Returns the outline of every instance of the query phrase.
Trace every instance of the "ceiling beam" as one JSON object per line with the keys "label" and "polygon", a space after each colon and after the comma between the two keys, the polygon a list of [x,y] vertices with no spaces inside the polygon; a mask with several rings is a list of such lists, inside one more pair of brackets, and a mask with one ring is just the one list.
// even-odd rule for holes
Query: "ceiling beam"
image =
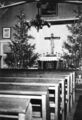
{"label": "ceiling beam", "polygon": [[[68,18],[64,19],[54,20],[49,21],[51,24],[51,25],[55,25],[66,24],[71,24],[78,21],[78,18]],[[47,21],[49,20],[45,20]]]}
{"label": "ceiling beam", "polygon": [[64,0],[64,2],[72,4],[82,4],[82,1],[80,0]]}
{"label": "ceiling beam", "polygon": [[0,7],[0,9],[7,8],[14,6],[18,6],[19,5],[27,3],[25,2],[27,1],[22,1],[20,2],[12,3],[8,5],[1,4],[3,5]]}

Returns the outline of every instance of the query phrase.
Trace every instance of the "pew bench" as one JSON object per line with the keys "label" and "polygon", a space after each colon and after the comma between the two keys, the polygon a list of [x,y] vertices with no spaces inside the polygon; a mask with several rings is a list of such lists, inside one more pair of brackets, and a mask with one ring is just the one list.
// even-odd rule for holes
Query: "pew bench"
{"label": "pew bench", "polygon": [[[67,108],[68,108],[67,112],[69,113],[71,110],[73,104],[72,100],[73,101],[73,95],[74,97],[72,90],[73,89],[72,84],[72,75],[69,74],[71,73],[65,73],[61,72],[55,73],[57,72],[47,72],[43,73],[38,74],[40,75],[35,74],[37,75],[31,74],[29,74],[27,75],[31,77],[36,76],[36,79],[38,75],[40,78],[44,77],[42,78],[46,77],[45,78],[51,77],[49,78],[64,78],[66,82],[65,83],[66,88],[67,90],[66,89],[67,94],[66,98],[68,102],[67,103]],[[75,99],[75,96],[74,98]],[[68,115],[69,117],[69,114]],[[75,100],[74,100],[74,101],[75,101]]]}
{"label": "pew bench", "polygon": [[75,71],[66,71],[62,72],[54,72],[55,75],[69,75],[71,79],[71,85],[70,88],[71,86],[71,91],[73,94],[73,104],[75,104],[75,81],[76,83],[75,75]]}
{"label": "pew bench", "polygon": [[[53,72],[51,73],[51,72],[46,72],[46,73],[41,72],[40,74],[34,74],[34,73],[32,73],[30,74],[30,72],[27,75],[28,77],[33,77],[34,78],[35,77],[36,80],[37,77],[43,78],[42,77],[47,77],[48,78],[48,77],[54,78],[55,77],[55,78],[60,78],[63,77],[63,78],[66,78],[67,77],[67,82],[65,82],[65,85],[67,90],[66,90],[67,93],[66,93],[67,95],[66,95],[66,99],[67,99],[66,101],[69,101],[66,103],[67,104],[67,108],[68,110],[67,110],[67,113],[70,111],[70,108],[72,108],[72,96],[73,96],[74,99],[74,94],[72,95],[72,87],[71,86],[73,84],[74,87],[74,81],[72,81],[71,82],[68,80],[69,78],[67,76],[70,76],[70,73],[69,72],[68,73],[66,72],[63,73],[63,72],[61,72],[57,74],[57,73],[55,73]],[[21,77],[19,77],[17,79]],[[70,107],[71,104],[71,107]],[[66,77],[65,76],[66,76]],[[69,81],[69,82],[68,82]],[[25,84],[25,83],[24,83]],[[71,88],[71,89],[70,88]],[[71,99],[71,100],[70,99]],[[70,101],[71,101],[71,102]]]}
{"label": "pew bench", "polygon": [[[54,83],[50,83],[44,84],[46,83],[40,84],[41,83],[37,84],[37,83],[32,85],[32,84],[27,83],[27,86],[26,84],[24,88],[24,85],[13,85],[9,84],[8,86],[8,84],[4,84],[3,87],[3,89],[6,89],[4,90],[0,89],[0,94],[2,97],[2,94],[12,95],[13,93],[14,95],[19,93],[18,92],[20,93],[18,94],[22,93],[21,88],[22,86],[25,90],[25,88],[28,90],[28,88],[30,88],[30,92],[29,90],[30,93],[28,93],[28,91],[27,92],[28,94],[32,95],[30,94],[34,94],[38,95],[38,92],[40,91],[41,93],[39,93],[40,94],[42,94],[42,92],[42,90],[43,92],[45,88],[45,91],[48,86],[49,91],[53,91],[53,95],[52,93],[48,95],[47,99],[46,97],[47,102],[46,101],[45,103],[45,99],[43,96],[42,103],[43,103],[45,104],[43,104],[42,104],[43,112],[42,111],[43,114],[48,111],[51,111],[47,109],[49,105],[51,109],[54,108],[55,110],[53,114],[51,114],[51,119],[52,117],[56,119],[54,120],[58,120],[58,113],[59,109],[58,105],[59,97],[59,89],[58,80],[57,82],[53,84]],[[50,97],[54,99],[54,101],[50,101],[49,103],[48,97]],[[36,91],[34,89],[32,88],[36,88]],[[10,92],[10,89],[14,89],[12,90]],[[32,98],[34,97],[30,96],[32,100]],[[45,105],[46,105],[46,107],[46,108],[45,110]],[[50,113],[46,114],[46,117],[48,114]],[[17,90],[21,89],[20,90],[20,91]],[[25,93],[24,93],[22,94],[27,94]],[[47,106],[46,103],[47,103],[48,103]],[[36,93],[33,92],[35,91]]]}
{"label": "pew bench", "polygon": [[70,112],[73,106],[74,103],[75,105],[75,72],[60,72],[58,73],[54,73],[56,77],[57,76],[61,77],[62,76],[63,77],[68,76],[69,78],[69,91],[70,89],[69,93],[69,97],[70,101],[69,100],[70,104],[69,102],[70,106],[70,110],[69,108]]}
{"label": "pew bench", "polygon": [[[59,111],[62,117],[61,116],[62,120],[66,119],[65,118],[65,113],[66,115],[65,110],[65,104],[64,106],[65,102],[65,90],[64,92],[65,88],[65,84],[63,79],[57,79],[57,80],[54,78],[23,78],[25,79],[21,78],[20,79],[18,78],[14,78],[14,80],[12,80],[12,79],[8,81],[8,78],[6,82],[1,82],[4,84],[14,85],[18,85],[33,86],[48,86],[49,88],[49,92],[51,88],[54,92],[56,94],[54,95],[55,99],[54,98],[55,102],[54,100],[55,106],[55,119],[59,118],[57,117],[58,115],[58,111]],[[58,101],[59,97],[58,99],[59,95],[61,97],[61,101],[59,101],[60,107],[60,112],[58,106]],[[14,82],[11,81],[16,81]],[[58,87],[59,85],[59,89]],[[59,94],[58,92],[59,90]],[[60,93],[61,91],[61,95]]]}
{"label": "pew bench", "polygon": [[21,98],[4,97],[0,97],[0,118],[17,118],[19,120],[28,120],[26,119],[31,120],[32,120],[32,107],[30,101],[30,99],[24,98],[19,99]]}
{"label": "pew bench", "polygon": [[[15,85],[7,85],[9,84],[1,85],[0,83],[0,97],[12,97],[12,98],[16,97],[21,98],[21,97],[23,98],[27,98],[31,99],[31,101],[38,101],[38,102],[38,103],[35,103],[33,102],[32,107],[32,109],[34,105],[35,106],[38,108],[39,105],[41,107],[39,113],[40,111],[40,115],[42,115],[38,117],[40,118],[43,120],[50,120],[50,116],[49,111],[50,113],[49,108],[49,95],[48,91],[49,93],[48,88],[47,86],[42,87],[40,86],[41,87],[35,86],[30,86],[26,87],[28,86],[25,86],[21,85],[23,86]],[[36,116],[33,116],[34,115],[36,114],[33,114],[33,110],[32,112],[32,117],[34,117],[38,118],[37,114]],[[39,101],[41,101],[40,104]]]}

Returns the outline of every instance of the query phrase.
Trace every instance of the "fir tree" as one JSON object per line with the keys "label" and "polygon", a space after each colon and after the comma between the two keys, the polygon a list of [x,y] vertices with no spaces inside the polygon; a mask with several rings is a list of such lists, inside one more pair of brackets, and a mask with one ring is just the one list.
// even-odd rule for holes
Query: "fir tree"
{"label": "fir tree", "polygon": [[69,59],[68,63],[70,67],[71,66],[75,68],[79,67],[80,64],[82,59],[82,16],[79,16],[79,18],[77,22],[75,22],[71,25],[69,25],[67,26],[69,31],[71,32],[71,35],[68,36],[67,42],[64,42],[64,45],[66,49],[67,49],[70,54],[65,54],[64,58],[67,59]]}
{"label": "fir tree", "polygon": [[26,18],[24,13],[22,10],[18,16],[17,14],[17,22],[13,28],[14,31],[13,36],[14,39],[10,41],[12,42],[9,44],[9,46],[11,50],[8,54],[7,52],[7,56],[5,60],[5,61],[9,68],[15,68],[24,69],[28,69],[28,68],[33,66],[36,61],[38,57],[38,53],[35,53],[35,44],[31,45],[29,42],[29,39],[33,37],[28,35],[28,31],[30,28],[30,27],[29,23],[26,22]]}

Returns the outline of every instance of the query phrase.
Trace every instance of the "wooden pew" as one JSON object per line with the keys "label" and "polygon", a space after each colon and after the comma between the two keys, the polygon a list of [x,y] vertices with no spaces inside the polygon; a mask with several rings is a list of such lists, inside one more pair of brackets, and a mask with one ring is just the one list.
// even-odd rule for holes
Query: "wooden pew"
{"label": "wooden pew", "polygon": [[[42,72],[40,71],[40,73],[38,75],[37,72],[32,73],[32,72],[28,72],[28,74],[26,75],[27,77],[47,77],[47,78],[50,77],[52,78],[55,77],[56,79],[57,77],[65,77],[67,79],[67,88],[68,89],[67,92],[68,92],[69,96],[67,96],[67,98],[69,103],[68,104],[69,104],[69,110],[68,110],[70,112],[72,108],[73,105],[73,101],[75,101],[75,94],[73,93],[73,85],[72,84],[73,82],[72,82],[72,75],[71,72],[59,72],[57,71],[57,72],[52,71],[50,72],[50,71],[46,71],[46,72],[44,72],[42,71]],[[69,83],[68,83],[68,78],[67,77],[70,77],[69,79],[71,80],[69,80]],[[68,84],[70,85],[68,86]],[[71,99],[69,100],[69,99]],[[74,96],[74,97],[73,96]],[[73,100],[74,99],[74,100]]]}
{"label": "wooden pew", "polygon": [[75,90],[76,86],[75,88],[76,81],[75,76],[75,72],[72,72],[73,84],[73,104],[75,104]]}
{"label": "wooden pew", "polygon": [[[13,78],[12,80],[12,77],[10,81],[10,76],[8,80],[8,78],[6,78],[6,82],[0,82],[0,83],[4,84],[8,84],[12,85],[10,84],[17,85],[21,85],[30,86],[28,85],[33,86],[37,86],[35,85],[40,86],[49,86],[49,90],[51,87],[53,91],[54,90],[53,87],[57,88],[55,90],[55,94],[58,88],[57,86],[59,83],[60,87],[61,96],[60,96],[62,101],[59,103],[60,105],[60,111],[62,115],[61,119],[62,117],[62,120],[64,120],[66,118],[65,105],[65,81],[62,79],[48,78],[22,78],[18,79],[20,78],[16,79],[18,78]],[[57,101],[55,103],[56,108],[55,106],[56,109],[55,114],[57,117],[58,108],[57,104],[58,104],[58,99],[56,99]],[[58,98],[58,96],[56,93],[55,98]]]}
{"label": "wooden pew", "polygon": [[[72,75],[73,74],[60,72],[56,73],[57,72],[51,73],[51,74],[47,72],[47,75],[46,73],[43,75],[42,76],[46,77],[51,76],[49,77],[60,78],[64,78],[68,81],[66,83],[65,81],[67,88],[67,99],[68,103],[67,104],[68,108],[67,106],[68,110],[67,109],[68,113],[70,112],[73,106],[73,93],[74,95],[73,90],[73,84],[72,86],[73,82],[72,79]],[[41,73],[40,76],[41,78]],[[69,116],[69,115],[68,114],[68,116]]]}
{"label": "wooden pew", "polygon": [[[53,75],[53,74],[51,74],[49,75],[49,73],[48,74],[40,74],[40,78],[46,77],[46,78],[51,77],[51,79],[54,78],[54,77],[58,79],[63,78],[65,80],[65,78],[67,79],[67,83],[65,82],[67,84],[66,86],[67,86],[67,96],[66,97],[67,97],[67,101],[68,101],[67,105],[68,106],[67,109],[69,109],[67,110],[69,112],[70,109],[70,106],[69,105],[70,105],[70,100],[69,99],[70,99],[70,91],[69,90],[71,89],[69,88],[69,82],[68,81],[69,81],[69,78],[67,76],[57,76],[57,75]],[[38,79],[37,77],[39,77],[39,75],[36,77],[36,75],[32,74],[33,79]],[[21,79],[21,77],[17,77],[14,81],[18,78]],[[24,81],[24,78],[23,78],[23,81]],[[28,76],[30,77],[31,75]],[[35,78],[33,76],[35,76]],[[12,77],[10,77],[12,79]],[[8,79],[6,78],[6,79]],[[2,81],[0,80],[0,81]],[[14,78],[14,77],[13,77]],[[27,79],[27,78],[26,78]],[[29,78],[28,78],[29,79]],[[11,81],[12,81],[12,80]]]}
{"label": "wooden pew", "polygon": [[[67,111],[66,109],[67,112],[67,116],[69,113],[70,105],[69,107],[70,103],[69,100],[70,102],[69,98],[70,99],[69,86],[69,82],[66,83],[66,82],[64,83],[68,84],[65,86],[67,86],[66,90],[67,94],[66,97],[67,101],[66,99],[67,104],[66,102],[67,106]],[[49,75],[51,78],[50,79],[54,78],[54,75],[52,74],[48,75],[50,74],[46,75],[48,74],[40,74],[40,79],[44,79],[42,78],[45,77],[48,79]],[[21,79],[21,78],[22,77],[18,77],[15,79],[10,81],[16,81],[17,83],[17,79],[20,79],[23,81],[25,80],[25,78]],[[36,75],[32,74],[32,76],[34,80],[37,79],[38,79],[39,75],[37,75],[37,78]],[[62,76],[59,77],[55,76],[57,80],[62,78],[63,80],[64,82],[66,77],[60,77]],[[26,78],[27,79],[29,80],[31,78]],[[29,77],[31,76],[29,73]],[[11,78],[12,80],[12,77],[8,77]],[[35,77],[35,78],[33,77],[34,75]],[[14,76],[13,78],[15,78]],[[7,80],[7,78],[5,79]],[[67,80],[69,81],[69,79]],[[8,82],[9,81],[7,81],[7,82]],[[33,84],[33,81],[32,82]]]}
{"label": "wooden pew", "polygon": [[[41,78],[41,77],[50,77],[51,76],[51,78],[55,76],[55,77],[59,77],[59,76],[62,77],[63,75],[60,74],[67,74],[67,72],[66,73],[65,72],[63,73],[63,72],[58,73],[58,76],[56,76],[56,73],[54,74],[54,72],[51,73],[50,71],[49,72],[45,72],[45,73],[41,72],[38,75],[37,72],[34,73],[32,72],[30,73],[29,71],[28,74],[26,76],[28,76],[28,77],[40,77]],[[69,89],[67,90],[68,93],[67,93],[67,100],[68,100],[68,103],[67,104],[68,107],[67,108],[69,109],[67,111],[69,111],[70,110],[70,96],[71,96],[72,88],[71,88],[71,91],[69,91],[70,90],[71,84],[72,82],[70,83],[68,82],[69,85],[67,85],[68,87],[67,89]],[[72,97],[71,97],[71,108],[72,108]],[[68,94],[70,95],[68,96]],[[69,86],[70,85],[70,87]],[[36,73],[36,74],[35,73]],[[68,74],[69,74],[69,73]],[[65,75],[64,75],[65,76]]]}
{"label": "wooden pew", "polygon": [[48,87],[46,86],[43,87],[39,86],[40,87],[36,86],[27,86],[29,87],[25,86],[11,85],[3,85],[3,87],[0,83],[0,97],[20,97],[24,98],[22,97],[27,98],[34,100],[33,99],[37,100],[41,100],[42,108],[41,107],[42,111],[41,112],[42,116],[42,120],[50,120],[49,107],[49,98]]}
{"label": "wooden pew", "polygon": [[[50,76],[51,72],[54,76],[55,73],[60,74],[65,74],[63,75],[70,74],[74,74],[76,73],[73,71],[63,71],[65,70],[61,71],[52,71],[38,70],[16,70],[18,69],[14,70],[10,69],[12,70],[4,70],[4,69],[0,71],[0,76],[4,76],[4,72],[5,74],[5,76],[9,76],[18,77],[30,77],[28,76],[34,77],[34,76],[38,77],[42,76],[43,73],[43,75],[47,74],[48,75],[49,74]],[[75,103],[75,75],[74,75],[73,79],[74,77],[73,82],[73,103]]]}
{"label": "wooden pew", "polygon": [[[59,112],[58,102],[59,101],[58,98],[59,98],[59,90],[58,89],[59,89],[58,81],[56,83],[54,82],[54,83],[43,83],[43,84],[37,84],[36,83],[32,85],[32,84],[27,83],[27,84],[21,84],[23,86],[25,85],[26,88],[26,85],[28,86],[27,89],[30,85],[32,89],[32,86],[36,86],[37,85],[37,87],[41,88],[41,87],[44,89],[45,86],[48,86],[49,87],[49,91],[52,90],[54,91],[54,99],[55,101],[54,100],[55,112],[54,112],[55,118],[56,120],[58,120],[58,112]],[[6,92],[5,91],[3,92],[3,90],[0,91],[0,93],[4,93],[5,92],[6,93],[7,92],[7,94],[9,94],[9,91],[6,90]],[[7,86],[8,85],[10,89],[10,86],[12,87],[13,85],[11,86],[11,83],[9,85],[8,84],[6,85],[5,83],[5,86]],[[53,106],[52,104],[49,105]],[[11,91],[10,92],[13,94]],[[17,86],[18,88],[19,86]],[[20,84],[19,84],[20,85]],[[54,85],[55,84],[55,85]],[[15,86],[16,87],[16,86]],[[43,86],[43,87],[42,86]],[[33,90],[33,89],[32,90]]]}
{"label": "wooden pew", "polygon": [[67,96],[66,96],[68,103],[67,102],[68,106],[69,106],[67,111],[70,112],[73,106],[73,93],[72,88],[73,90],[72,84],[72,80],[71,76],[68,75],[58,74],[53,75],[56,77],[54,78],[65,78],[65,84],[66,88]]}
{"label": "wooden pew", "polygon": [[70,91],[71,103],[71,109],[74,103],[75,105],[75,72],[55,72],[53,73],[57,76],[69,76],[70,78],[70,82],[69,80],[70,84]]}
{"label": "wooden pew", "polygon": [[75,81],[76,83],[75,76],[75,71],[65,71],[63,72],[55,72],[56,74],[69,75],[70,75],[70,76],[72,80],[72,86],[73,98],[73,104],[75,104]]}
{"label": "wooden pew", "polygon": [[21,98],[4,97],[0,97],[0,118],[17,118],[19,120],[28,120],[26,119],[31,120],[32,120],[32,107],[30,101],[30,99],[24,98],[19,99]]}
{"label": "wooden pew", "polygon": [[[40,75],[36,75],[32,74],[31,76],[29,73],[29,77],[33,77],[34,78],[35,76],[35,79],[38,79],[38,77],[43,78],[51,78],[52,79],[53,78],[58,79],[62,79],[67,82],[65,82],[66,84],[65,83],[66,89],[67,94],[66,97],[67,101],[66,99],[67,109],[67,116],[69,116],[70,108],[71,108],[70,105],[70,96],[72,95],[70,91],[70,83],[69,76],[56,76],[55,74],[51,73],[45,74],[47,73],[43,74],[41,73]],[[71,98],[72,98],[72,97],[71,96]],[[71,99],[71,101],[72,101],[72,100]]]}

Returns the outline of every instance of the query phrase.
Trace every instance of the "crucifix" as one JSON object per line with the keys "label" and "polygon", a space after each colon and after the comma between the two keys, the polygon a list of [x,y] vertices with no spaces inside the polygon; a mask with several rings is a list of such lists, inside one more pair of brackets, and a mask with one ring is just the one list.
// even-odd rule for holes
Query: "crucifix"
{"label": "crucifix", "polygon": [[51,37],[45,37],[45,40],[50,40],[51,42],[51,53],[53,56],[54,52],[54,40],[56,39],[60,39],[60,37],[54,37],[53,33],[52,32]]}

